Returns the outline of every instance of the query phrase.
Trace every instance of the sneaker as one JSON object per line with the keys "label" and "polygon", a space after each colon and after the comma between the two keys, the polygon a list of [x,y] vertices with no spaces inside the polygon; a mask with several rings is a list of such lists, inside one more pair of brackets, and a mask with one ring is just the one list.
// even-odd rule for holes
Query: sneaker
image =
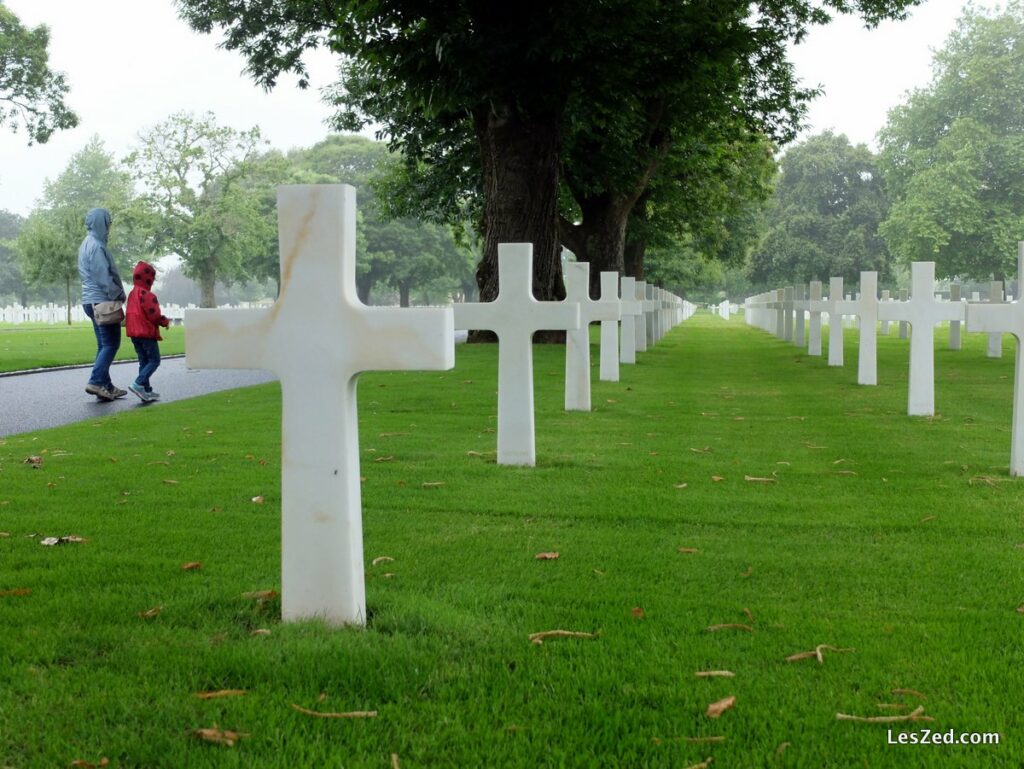
{"label": "sneaker", "polygon": [[152,390],[148,390],[146,394],[145,400],[150,401],[155,401],[160,400],[161,395],[157,392]]}
{"label": "sneaker", "polygon": [[89,394],[99,396],[101,392],[105,389],[102,385],[92,384],[94,383],[88,383],[85,387],[85,392]]}
{"label": "sneaker", "polygon": [[147,394],[144,388],[140,385],[133,381],[129,386],[129,390],[134,394],[143,402],[147,402],[148,400]]}
{"label": "sneaker", "polygon": [[119,398],[123,397],[127,395],[127,391],[116,387],[112,385],[109,389],[112,394],[113,394],[114,398]]}
{"label": "sneaker", "polygon": [[95,394],[97,398],[103,401],[108,402],[114,401],[117,397],[112,389],[101,386],[93,386],[94,388],[92,394]]}

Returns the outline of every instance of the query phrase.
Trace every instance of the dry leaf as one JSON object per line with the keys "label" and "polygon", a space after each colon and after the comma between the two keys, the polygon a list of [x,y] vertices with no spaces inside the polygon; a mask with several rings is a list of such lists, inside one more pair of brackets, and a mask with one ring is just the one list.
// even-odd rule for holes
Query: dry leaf
{"label": "dry leaf", "polygon": [[250,635],[257,636],[267,636],[271,635],[271,630],[267,629],[259,628],[261,629],[255,629],[251,631]]}
{"label": "dry leaf", "polygon": [[446,484],[443,482],[424,482],[420,485],[425,489],[434,488],[438,488],[443,486]]}
{"label": "dry leaf", "polygon": [[382,462],[386,462],[394,460],[394,456],[384,456],[376,458],[373,461],[378,463]]}
{"label": "dry leaf", "polygon": [[753,632],[753,628],[749,625],[737,623],[726,623],[724,624],[720,624],[709,626],[707,631],[714,632],[730,629],[742,630],[746,632]]}
{"label": "dry leaf", "polygon": [[723,476],[715,475],[711,476],[711,481],[717,482],[725,480]]}
{"label": "dry leaf", "polygon": [[246,690],[229,689],[230,690],[223,690],[199,692],[194,693],[195,697],[202,700],[207,700],[225,697],[242,696],[248,693]]}
{"label": "dry leaf", "polygon": [[405,432],[387,432],[385,433],[380,433],[378,437],[397,437],[409,435]]}
{"label": "dry leaf", "polygon": [[841,458],[836,460],[831,464],[836,465],[852,461],[845,458]]}
{"label": "dry leaf", "polygon": [[748,620],[752,623],[754,622],[754,618],[751,611],[750,612],[749,608],[744,607],[742,611],[747,616]]}
{"label": "dry leaf", "polygon": [[719,416],[718,412],[701,412],[701,415],[704,416],[716,417]]}
{"label": "dry leaf", "polygon": [[923,523],[924,523],[932,521],[937,520],[937,516],[935,515],[930,515],[932,516],[927,516],[923,518],[918,522]]}
{"label": "dry leaf", "polygon": [[381,564],[381,563],[394,562],[395,558],[388,556],[380,556],[372,559],[371,565],[375,567]]}
{"label": "dry leaf", "polygon": [[216,744],[228,746],[234,746],[239,739],[250,736],[248,734],[227,730],[222,730],[215,727],[213,728],[203,728],[194,730],[193,735],[202,740]]}
{"label": "dry leaf", "polygon": [[727,710],[735,706],[736,696],[730,696],[709,704],[705,714],[709,718],[718,718]]}
{"label": "dry leaf", "polygon": [[165,466],[170,466],[170,463],[166,461],[153,461],[155,462],[150,462],[146,464],[149,466],[154,466],[158,465]]}
{"label": "dry leaf", "polygon": [[606,402],[609,403],[617,403],[618,401],[614,399],[607,399]]}
{"label": "dry leaf", "polygon": [[677,550],[679,553],[688,554],[697,554],[700,552],[698,548],[684,547],[678,547]]}
{"label": "dry leaf", "polygon": [[688,483],[682,482],[684,483],[674,484],[674,488],[679,489],[684,489],[688,487]]}
{"label": "dry leaf", "polygon": [[785,751],[791,744],[790,742],[783,742],[776,748],[775,752],[775,756],[781,756]]}
{"label": "dry leaf", "polygon": [[30,456],[24,460],[23,459],[23,464],[29,464],[33,469],[37,469],[41,467],[43,463],[43,457],[39,456]]}
{"label": "dry leaf", "polygon": [[684,768],[687,769],[708,769],[713,762],[713,757],[708,757],[705,761]]}
{"label": "dry leaf", "polygon": [[15,589],[0,590],[0,597],[23,596],[30,595],[32,591],[28,588],[13,588]]}
{"label": "dry leaf", "polygon": [[813,444],[810,442],[804,442],[803,444],[806,448],[811,449],[824,449],[828,447]]}
{"label": "dry leaf", "polygon": [[849,470],[841,470],[834,473],[838,475],[849,476],[858,476],[857,472]]}
{"label": "dry leaf", "polygon": [[290,706],[295,710],[301,713],[312,716],[322,718],[372,718],[378,716],[378,711],[358,711],[338,713],[330,713],[314,711],[292,703]]}
{"label": "dry leaf", "polygon": [[750,577],[752,574],[752,566],[748,566],[747,570],[746,571],[741,573],[740,576],[743,577]]}
{"label": "dry leaf", "polygon": [[102,757],[98,763],[96,764],[80,759],[72,761],[69,765],[71,767],[81,769],[102,769],[105,767],[109,766],[110,762],[107,757]]}
{"label": "dry leaf", "polygon": [[631,610],[631,614],[634,618],[641,619],[645,618],[645,613],[642,607],[637,606]]}
{"label": "dry leaf", "polygon": [[252,498],[251,497],[251,501],[256,504],[262,504],[265,502],[265,498],[262,496],[256,496]]}
{"label": "dry leaf", "polygon": [[536,560],[557,560],[560,556],[560,552],[542,552],[536,554],[535,557]]}
{"label": "dry leaf", "polygon": [[907,688],[898,688],[892,690],[891,693],[896,696],[913,696],[922,699],[926,699],[926,695],[918,691]]}
{"label": "dry leaf", "polygon": [[274,590],[266,590],[262,591],[256,591],[243,593],[241,598],[252,599],[260,601],[267,601],[276,598],[279,594]]}
{"label": "dry leaf", "polygon": [[822,652],[826,650],[838,653],[852,652],[856,650],[852,648],[839,648],[825,644],[820,644],[813,651],[802,652],[791,655],[785,659],[789,662],[799,661],[805,659],[814,658],[818,660],[819,664],[823,664],[824,660]]}
{"label": "dry leaf", "polygon": [[392,769],[400,769],[399,760],[399,756],[395,753],[391,753],[390,756]]}
{"label": "dry leaf", "polygon": [[181,570],[187,571],[198,570],[202,568],[202,562],[189,562],[181,565]]}
{"label": "dry leaf", "polygon": [[45,546],[53,546],[72,543],[80,543],[88,541],[81,537],[74,535],[67,535],[60,537],[47,537],[41,540],[40,543]]}
{"label": "dry leaf", "polygon": [[156,617],[160,614],[162,610],[162,606],[157,606],[136,614],[141,618],[147,619]]}
{"label": "dry leaf", "polygon": [[162,482],[167,485],[178,485],[179,481],[171,479],[164,479]]}
{"label": "dry leaf", "polygon": [[1017,613],[1024,614],[1024,604],[1023,604],[1016,609]]}
{"label": "dry leaf", "polygon": [[745,481],[751,482],[772,483],[777,482],[777,479],[772,477],[757,477],[746,475],[744,477]]}
{"label": "dry leaf", "polygon": [[713,670],[709,671],[699,671],[695,672],[694,676],[705,678],[722,677],[731,678],[736,676],[733,672],[725,670]]}
{"label": "dry leaf", "polygon": [[8,538],[11,536],[9,532],[0,532],[0,538]]}
{"label": "dry leaf", "polygon": [[712,448],[709,446],[701,448],[694,448],[692,447],[689,449],[691,452],[705,454],[712,453]]}
{"label": "dry leaf", "polygon": [[741,416],[734,416],[733,419],[735,421],[744,421],[745,419],[745,417]]}
{"label": "dry leaf", "polygon": [[560,637],[567,638],[583,638],[592,639],[597,637],[597,634],[590,633],[562,630],[552,630],[529,634],[529,640],[536,645],[540,645],[547,639]]}
{"label": "dry leaf", "polygon": [[170,450],[166,452],[166,456],[171,457],[176,456],[176,452],[174,450]]}
{"label": "dry leaf", "polygon": [[903,715],[883,716],[866,717],[850,715],[839,713],[836,714],[836,719],[866,723],[893,723],[909,721],[934,721],[934,718],[930,717],[924,715],[924,707],[920,706],[908,714]]}
{"label": "dry leaf", "polygon": [[483,453],[475,451],[467,451],[466,454],[467,456],[476,457],[483,457],[484,455]]}

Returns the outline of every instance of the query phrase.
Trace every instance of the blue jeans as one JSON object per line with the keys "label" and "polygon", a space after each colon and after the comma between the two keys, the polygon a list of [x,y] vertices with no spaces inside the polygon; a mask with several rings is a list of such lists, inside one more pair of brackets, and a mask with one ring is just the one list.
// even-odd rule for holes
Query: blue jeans
{"label": "blue jeans", "polygon": [[151,392],[150,378],[159,366],[161,361],[158,341],[154,339],[140,338],[132,338],[139,362],[139,372],[135,382],[147,392]]}
{"label": "blue jeans", "polygon": [[93,306],[89,304],[84,304],[83,309],[92,322],[97,343],[97,353],[88,384],[110,388],[113,387],[109,372],[110,366],[119,349],[121,342],[121,324],[103,325],[98,325],[94,317]]}

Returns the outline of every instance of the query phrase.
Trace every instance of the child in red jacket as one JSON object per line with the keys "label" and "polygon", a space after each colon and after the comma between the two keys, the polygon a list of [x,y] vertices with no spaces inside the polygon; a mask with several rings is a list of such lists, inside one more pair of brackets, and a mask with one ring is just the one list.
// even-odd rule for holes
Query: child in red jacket
{"label": "child in red jacket", "polygon": [[132,341],[136,351],[139,363],[139,375],[129,386],[129,390],[145,402],[157,401],[160,396],[151,387],[150,378],[160,365],[160,355],[158,341],[162,340],[159,327],[168,327],[171,321],[162,314],[156,295],[150,291],[155,279],[155,269],[145,261],[139,261],[132,272],[134,287],[128,297],[125,316],[126,334]]}

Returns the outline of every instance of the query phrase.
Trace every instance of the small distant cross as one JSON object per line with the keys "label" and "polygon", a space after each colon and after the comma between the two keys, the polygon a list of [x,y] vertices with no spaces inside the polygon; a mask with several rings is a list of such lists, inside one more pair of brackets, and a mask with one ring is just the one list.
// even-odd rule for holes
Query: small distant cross
{"label": "small distant cross", "polygon": [[810,281],[810,297],[808,303],[809,315],[810,319],[809,324],[808,354],[814,356],[821,356],[822,352],[821,345],[821,313],[828,310],[822,300],[822,281]]}
{"label": "small distant cross", "polygon": [[600,274],[601,302],[614,303],[615,311],[614,316],[601,320],[599,368],[599,377],[601,381],[608,381],[615,382],[619,381],[619,322],[622,316],[622,303],[619,298],[619,274],[615,271],[602,271]]}
{"label": "small distant cross", "polygon": [[637,341],[638,337],[636,327],[643,319],[642,303],[637,299],[637,288],[635,278],[631,277],[622,277],[620,281],[621,287],[621,338],[620,363],[627,364],[636,364]]}
{"label": "small distant cross", "polygon": [[857,316],[860,323],[858,353],[858,385],[877,385],[877,351],[876,328],[879,304],[877,296],[877,271],[861,271],[860,276],[860,285],[861,289],[858,299],[852,301],[846,300],[836,303],[836,310],[839,314]]}
{"label": "small distant cross", "polygon": [[[564,279],[566,291],[566,302],[579,304],[580,328],[567,331],[565,367],[565,410],[591,411],[590,352],[589,323],[597,321],[617,321],[619,317],[619,299],[596,301],[590,298],[589,290],[590,280],[590,263],[565,263],[564,268]],[[604,273],[602,273],[602,289],[604,289]]]}
{"label": "small distant cross", "polygon": [[843,301],[843,277],[830,277],[829,297],[826,301],[829,318],[829,337],[828,366],[844,366],[844,352],[842,316],[837,309],[837,304]]}

